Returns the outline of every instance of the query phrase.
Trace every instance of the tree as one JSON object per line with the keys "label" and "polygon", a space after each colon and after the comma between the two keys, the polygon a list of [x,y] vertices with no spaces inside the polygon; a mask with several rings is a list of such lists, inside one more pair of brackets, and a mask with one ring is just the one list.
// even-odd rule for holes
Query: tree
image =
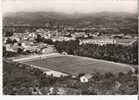
{"label": "tree", "polygon": [[50,39],[43,39],[43,42],[51,45],[52,43],[53,45],[53,41]]}
{"label": "tree", "polygon": [[18,48],[17,51],[17,53],[21,54],[22,52],[23,54],[23,49],[22,48]]}
{"label": "tree", "polygon": [[13,42],[13,44],[17,42],[17,40],[15,39],[11,42]]}
{"label": "tree", "polygon": [[99,80],[103,79],[103,75],[102,75],[98,72],[97,72],[93,75],[93,79],[96,81],[100,81]]}
{"label": "tree", "polygon": [[42,38],[40,34],[37,34],[36,42],[42,42]]}
{"label": "tree", "polygon": [[110,72],[107,72],[106,74],[105,72],[105,78],[111,78],[115,76]]}
{"label": "tree", "polygon": [[135,67],[135,74],[138,74],[138,67]]}
{"label": "tree", "polygon": [[13,34],[13,32],[12,31],[8,32],[10,31],[6,32],[5,31],[5,36],[8,37],[12,36]]}
{"label": "tree", "polygon": [[12,43],[12,41],[9,37],[8,39],[7,37],[6,44],[8,44]]}
{"label": "tree", "polygon": [[80,78],[80,77],[85,75],[85,73],[81,73],[77,76]]}

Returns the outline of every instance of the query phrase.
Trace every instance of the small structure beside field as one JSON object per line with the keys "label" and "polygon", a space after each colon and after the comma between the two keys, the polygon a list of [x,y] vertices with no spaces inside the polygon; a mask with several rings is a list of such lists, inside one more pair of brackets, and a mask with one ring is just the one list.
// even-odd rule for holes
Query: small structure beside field
{"label": "small structure beside field", "polygon": [[54,77],[59,77],[64,76],[62,77],[66,76],[70,76],[69,75],[61,72],[51,70],[49,71],[44,72],[46,75],[51,76],[52,75]]}
{"label": "small structure beside field", "polygon": [[86,74],[80,77],[80,82],[85,83],[89,82],[89,78],[90,80],[93,76],[93,74]]}

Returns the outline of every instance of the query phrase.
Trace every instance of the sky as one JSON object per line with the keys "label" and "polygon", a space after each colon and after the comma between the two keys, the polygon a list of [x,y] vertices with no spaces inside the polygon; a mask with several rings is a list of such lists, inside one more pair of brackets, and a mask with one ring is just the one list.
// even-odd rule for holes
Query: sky
{"label": "sky", "polygon": [[22,12],[20,11],[29,12],[35,12],[39,11],[50,12],[55,12],[72,13],[77,13],[75,12],[82,13],[86,13],[101,12],[105,11],[112,12],[128,12],[133,13],[137,12],[137,0],[2,0],[2,9],[4,13],[7,12]]}

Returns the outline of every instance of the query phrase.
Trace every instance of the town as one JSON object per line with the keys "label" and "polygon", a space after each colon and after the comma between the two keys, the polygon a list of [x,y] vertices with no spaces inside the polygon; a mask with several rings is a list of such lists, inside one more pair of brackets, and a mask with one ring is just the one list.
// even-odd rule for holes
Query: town
{"label": "town", "polygon": [[3,47],[4,47],[6,51],[17,53],[19,49],[21,52],[21,50],[26,53],[28,52],[37,53],[51,53],[56,52],[56,51],[53,45],[47,44],[42,43],[44,42],[39,42],[38,39],[41,38],[42,38],[47,41],[47,40],[51,42],[64,41],[69,41],[73,40],[73,41],[77,40],[81,41],[79,43],[80,45],[85,44],[95,44],[99,45],[114,44],[120,44],[126,46],[131,45],[137,40],[137,36],[134,36],[122,34],[116,34],[118,35],[112,34],[105,34],[97,32],[92,33],[90,32],[83,31],[83,29],[79,30],[79,28],[77,33],[76,30],[78,29],[73,29],[76,31],[70,32],[70,30],[61,30],[63,31],[54,30],[46,29],[48,28],[43,29],[39,28],[41,29],[36,29],[35,31],[31,32],[28,31],[23,33],[18,33],[14,32],[9,36],[8,32],[6,32],[2,35],[4,35],[3,40]]}

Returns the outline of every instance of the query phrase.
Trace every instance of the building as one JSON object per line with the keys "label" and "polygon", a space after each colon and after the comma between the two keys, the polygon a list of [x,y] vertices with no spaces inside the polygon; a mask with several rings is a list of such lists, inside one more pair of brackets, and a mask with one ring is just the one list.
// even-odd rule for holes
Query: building
{"label": "building", "polygon": [[61,36],[53,38],[52,39],[53,42],[60,41],[66,41],[75,40],[75,38],[73,37],[68,37]]}
{"label": "building", "polygon": [[62,77],[67,76],[69,75],[64,73],[51,70],[49,71],[44,72],[46,75],[51,76],[52,75],[54,77],[59,77],[64,76]]}
{"label": "building", "polygon": [[93,76],[93,74],[85,74],[85,75],[80,77],[80,82],[85,83],[89,82],[89,78],[90,80]]}
{"label": "building", "polygon": [[74,38],[80,38],[87,37],[86,33],[84,32],[75,32],[75,33],[70,35]]}
{"label": "building", "polygon": [[84,39],[79,41],[81,42],[79,43],[80,45],[85,44],[96,44],[101,45],[112,44],[116,44],[116,40],[114,39]]}
{"label": "building", "polygon": [[129,46],[135,43],[136,42],[138,41],[135,39],[116,39],[117,43],[116,44],[125,46]]}
{"label": "building", "polygon": [[41,53],[50,54],[51,53],[55,53],[56,51],[55,47],[52,45],[48,45],[48,46],[41,49]]}
{"label": "building", "polygon": [[62,51],[62,55],[68,55],[68,53],[64,51],[63,53]]}

